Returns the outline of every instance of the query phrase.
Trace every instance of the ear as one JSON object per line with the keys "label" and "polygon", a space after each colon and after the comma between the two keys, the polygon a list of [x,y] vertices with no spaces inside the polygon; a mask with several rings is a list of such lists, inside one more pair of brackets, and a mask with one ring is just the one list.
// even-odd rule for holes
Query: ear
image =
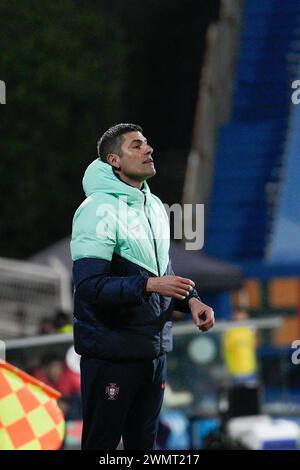
{"label": "ear", "polygon": [[116,170],[121,170],[120,163],[120,157],[116,154],[110,153],[112,154],[108,154],[106,160],[107,158],[107,163],[108,163]]}

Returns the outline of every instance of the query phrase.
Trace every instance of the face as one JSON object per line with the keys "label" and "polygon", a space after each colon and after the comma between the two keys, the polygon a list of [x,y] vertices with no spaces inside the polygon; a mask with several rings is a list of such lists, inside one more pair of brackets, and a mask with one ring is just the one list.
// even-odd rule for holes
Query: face
{"label": "face", "polygon": [[234,313],[234,320],[239,321],[244,321],[248,319],[248,315],[247,311],[243,310],[239,310]]}
{"label": "face", "polygon": [[59,361],[55,360],[49,364],[47,368],[46,373],[49,379],[50,380],[54,382],[55,382],[60,379],[61,376],[63,371],[63,363]]}
{"label": "face", "polygon": [[120,156],[113,154],[110,157],[110,163],[116,168],[120,169],[119,173],[120,177],[124,176],[133,180],[141,182],[155,175],[156,171],[154,165],[152,155],[153,151],[152,147],[148,145],[147,140],[142,133],[137,131],[138,132],[131,132],[127,133],[122,136],[123,141],[121,147],[122,155]]}

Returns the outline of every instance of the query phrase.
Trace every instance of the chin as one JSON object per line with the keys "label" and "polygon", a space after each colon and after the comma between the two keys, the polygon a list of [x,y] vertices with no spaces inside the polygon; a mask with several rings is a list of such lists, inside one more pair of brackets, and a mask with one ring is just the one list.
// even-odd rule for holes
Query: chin
{"label": "chin", "polygon": [[154,167],[153,169],[146,174],[144,179],[148,179],[156,175],[156,171]]}

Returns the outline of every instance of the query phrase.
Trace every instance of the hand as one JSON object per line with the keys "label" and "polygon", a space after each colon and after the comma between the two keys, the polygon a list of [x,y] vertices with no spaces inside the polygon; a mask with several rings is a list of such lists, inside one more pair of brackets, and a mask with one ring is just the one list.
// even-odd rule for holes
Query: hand
{"label": "hand", "polygon": [[167,296],[182,300],[185,299],[195,285],[193,281],[189,279],[180,277],[181,276],[166,275],[168,276],[156,277],[149,277],[146,286],[146,291],[159,293],[160,295]]}
{"label": "hand", "polygon": [[213,327],[215,322],[213,309],[195,298],[191,298],[189,301],[189,305],[192,315],[194,321],[197,327],[203,332],[207,331]]}

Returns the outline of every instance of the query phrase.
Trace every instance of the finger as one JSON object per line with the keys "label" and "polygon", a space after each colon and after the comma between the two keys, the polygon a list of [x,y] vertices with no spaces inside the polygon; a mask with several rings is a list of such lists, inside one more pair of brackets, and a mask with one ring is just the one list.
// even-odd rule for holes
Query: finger
{"label": "finger", "polygon": [[189,295],[193,288],[193,286],[191,285],[189,285],[185,283],[178,283],[175,288],[176,289],[181,289],[185,290]]}
{"label": "finger", "polygon": [[205,328],[211,328],[214,324],[214,323],[211,319],[210,321],[202,323],[201,326],[203,326]]}
{"label": "finger", "polygon": [[201,327],[203,323],[201,321],[198,316],[194,315],[193,318],[195,325],[200,328]]}
{"label": "finger", "polygon": [[201,314],[201,318],[203,319],[204,323],[206,323],[210,321],[214,320],[214,314],[213,310],[207,309]]}
{"label": "finger", "polygon": [[206,325],[213,321],[214,320],[210,317],[205,317],[202,324],[205,325]]}
{"label": "finger", "polygon": [[207,331],[207,328],[203,328],[201,325],[199,328],[200,332],[201,330],[203,334],[204,333]]}
{"label": "finger", "polygon": [[202,324],[200,327],[201,331],[203,328],[203,331],[206,331],[213,327],[214,323],[212,320],[211,322],[210,322],[206,324]]}
{"label": "finger", "polygon": [[204,331],[208,331],[209,327],[206,325],[207,326],[201,325],[199,327],[200,330],[206,332]]}
{"label": "finger", "polygon": [[178,281],[182,284],[190,286],[195,287],[195,283],[191,280],[187,278],[178,277]]}
{"label": "finger", "polygon": [[176,293],[172,295],[172,297],[180,300],[184,300],[186,297],[186,296],[179,294]]}
{"label": "finger", "polygon": [[189,291],[185,288],[176,288],[175,291],[176,293],[181,295],[185,297],[189,295]]}

